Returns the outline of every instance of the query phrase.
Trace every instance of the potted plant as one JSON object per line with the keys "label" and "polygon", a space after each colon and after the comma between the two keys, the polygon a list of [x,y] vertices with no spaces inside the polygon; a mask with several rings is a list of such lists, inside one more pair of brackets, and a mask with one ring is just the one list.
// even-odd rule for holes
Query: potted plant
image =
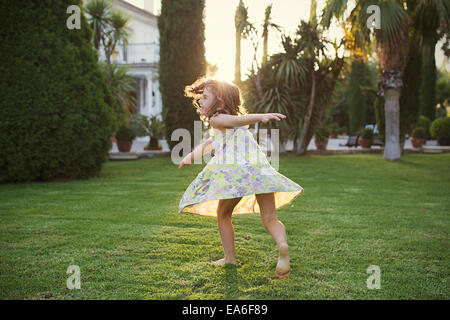
{"label": "potted plant", "polygon": [[414,128],[421,127],[425,130],[426,135],[426,139],[430,139],[431,138],[430,131],[431,122],[430,119],[425,116],[421,115],[420,115],[414,127]]}
{"label": "potted plant", "polygon": [[156,116],[149,117],[145,115],[139,114],[135,114],[130,119],[130,125],[138,137],[146,136],[150,137],[149,143],[144,147],[144,150],[161,150],[162,148],[160,145],[158,140],[162,138],[164,134],[165,127],[163,122],[159,120]]}
{"label": "potted plant", "polygon": [[359,143],[362,148],[371,148],[371,147],[373,140],[373,130],[370,128],[362,128],[360,131]]}
{"label": "potted plant", "polygon": [[443,118],[438,118],[434,120],[431,124],[430,129],[430,133],[432,137],[438,139],[438,142],[440,146],[450,146],[450,117],[441,117]]}
{"label": "potted plant", "polygon": [[418,128],[414,128],[411,134],[411,142],[414,148],[420,148],[425,144],[426,140],[426,132],[424,128],[422,127],[416,127]]}
{"label": "potted plant", "polygon": [[119,152],[129,152],[131,149],[134,138],[135,139],[136,135],[135,133],[130,127],[126,126],[121,126],[116,133],[115,136],[117,140],[117,146],[119,150]]}
{"label": "potted plant", "polygon": [[315,136],[315,144],[317,149],[320,150],[326,150],[326,148],[328,141],[329,133],[330,131],[328,127],[321,125],[316,129]]}
{"label": "potted plant", "polygon": [[145,148],[145,150],[162,150],[162,148],[159,142],[159,139],[162,139],[164,135],[165,129],[165,124],[161,121],[155,116],[151,116],[150,121],[151,121],[147,127],[150,138],[149,142]]}

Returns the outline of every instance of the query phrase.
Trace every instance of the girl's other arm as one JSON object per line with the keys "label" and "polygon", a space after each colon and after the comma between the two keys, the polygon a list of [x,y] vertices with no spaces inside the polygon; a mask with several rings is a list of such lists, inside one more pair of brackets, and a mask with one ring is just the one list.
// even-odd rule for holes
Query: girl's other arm
{"label": "girl's other arm", "polygon": [[210,123],[212,127],[221,128],[230,128],[232,127],[249,125],[259,122],[263,122],[266,123],[270,120],[274,119],[279,121],[282,119],[286,118],[286,116],[282,114],[278,113],[267,113],[265,114],[248,114],[240,116],[223,114],[219,114],[215,116],[210,119]]}
{"label": "girl's other arm", "polygon": [[193,163],[196,159],[204,155],[204,154],[212,149],[212,137],[208,139],[203,143],[196,146],[193,151],[183,158],[183,159],[180,163],[178,168],[180,168],[184,165],[189,165]]}

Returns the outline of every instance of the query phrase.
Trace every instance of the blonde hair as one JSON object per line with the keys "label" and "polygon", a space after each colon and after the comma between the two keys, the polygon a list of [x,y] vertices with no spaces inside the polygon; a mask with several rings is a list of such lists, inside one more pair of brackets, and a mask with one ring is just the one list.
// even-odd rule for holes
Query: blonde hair
{"label": "blonde hair", "polygon": [[[243,115],[249,113],[243,105],[244,101],[240,90],[238,86],[221,81],[201,77],[190,85],[186,86],[184,91],[185,96],[193,99],[193,104],[203,123],[209,123],[209,119],[213,116],[220,113],[234,115]],[[201,97],[206,87],[214,95],[216,100],[204,116],[200,114],[201,108],[197,102]]]}

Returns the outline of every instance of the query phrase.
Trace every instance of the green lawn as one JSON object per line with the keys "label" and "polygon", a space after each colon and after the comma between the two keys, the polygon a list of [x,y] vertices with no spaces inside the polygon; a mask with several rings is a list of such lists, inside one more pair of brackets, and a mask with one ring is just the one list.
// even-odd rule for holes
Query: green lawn
{"label": "green lawn", "polygon": [[[450,201],[450,154],[406,154],[397,162],[384,161],[379,154],[296,157],[292,155],[281,155],[279,171],[303,187],[306,191],[291,204],[278,211],[279,219],[286,225],[291,254],[291,276],[281,280],[274,276],[277,254],[275,242],[264,228],[258,214],[233,217],[235,230],[238,265],[211,268],[208,261],[224,257],[215,218],[178,214],[178,204],[185,189],[203,167],[199,165],[186,166],[180,169],[167,158],[155,158],[129,162],[107,162],[100,177],[84,181],[0,185],[0,251],[0,299],[450,299],[449,223]],[[69,265],[79,265],[81,272],[81,290],[69,290],[66,285]],[[381,289],[367,289],[367,269],[372,264],[381,268]]]}

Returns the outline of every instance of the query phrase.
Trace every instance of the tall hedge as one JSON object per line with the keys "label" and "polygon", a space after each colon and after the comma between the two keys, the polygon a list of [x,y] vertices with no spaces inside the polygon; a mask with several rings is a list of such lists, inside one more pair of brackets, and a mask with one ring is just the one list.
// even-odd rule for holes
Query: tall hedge
{"label": "tall hedge", "polygon": [[[1,28],[0,55],[0,182],[33,180],[42,181],[58,178],[87,178],[99,173],[111,147],[111,134],[117,127],[112,108],[104,101],[112,101],[105,79],[98,66],[98,56],[91,43],[92,32],[85,17],[81,0],[16,1],[12,0],[1,0],[0,5]],[[69,15],[66,9],[71,5],[78,5],[81,10],[81,29],[69,30],[66,24]]]}
{"label": "tall hedge", "polygon": [[158,24],[160,35],[160,54],[159,75],[160,91],[162,95],[163,115],[166,126],[166,135],[168,143],[171,149],[179,142],[171,140],[171,133],[178,128],[187,128],[191,134],[191,146],[194,146],[194,120],[200,120],[191,102],[183,93],[185,86],[193,82],[199,77],[205,74],[206,68],[204,40],[205,42],[203,16],[205,0],[161,0],[161,13],[158,19]]}
{"label": "tall hedge", "polygon": [[420,105],[421,83],[422,69],[419,67],[422,66],[422,52],[420,49],[419,39],[416,37],[411,37],[409,41],[409,46],[407,62],[402,78],[403,82],[400,99],[400,129],[401,139],[403,139],[403,135],[407,134],[411,135],[413,129],[420,115]]}
{"label": "tall hedge", "polygon": [[366,124],[366,114],[371,109],[368,103],[366,95],[363,91],[363,86],[370,86],[369,68],[366,63],[357,59],[352,61],[351,68],[351,72],[348,79],[348,83],[346,95],[346,99],[348,104],[349,120],[349,129],[351,133],[359,132],[357,131]]}
{"label": "tall hedge", "polygon": [[421,115],[428,117],[432,122],[435,118],[436,102],[436,80],[437,76],[435,56],[435,46],[427,42],[433,42],[430,40],[425,40],[425,43],[423,49],[422,77],[420,91],[420,109]]}

